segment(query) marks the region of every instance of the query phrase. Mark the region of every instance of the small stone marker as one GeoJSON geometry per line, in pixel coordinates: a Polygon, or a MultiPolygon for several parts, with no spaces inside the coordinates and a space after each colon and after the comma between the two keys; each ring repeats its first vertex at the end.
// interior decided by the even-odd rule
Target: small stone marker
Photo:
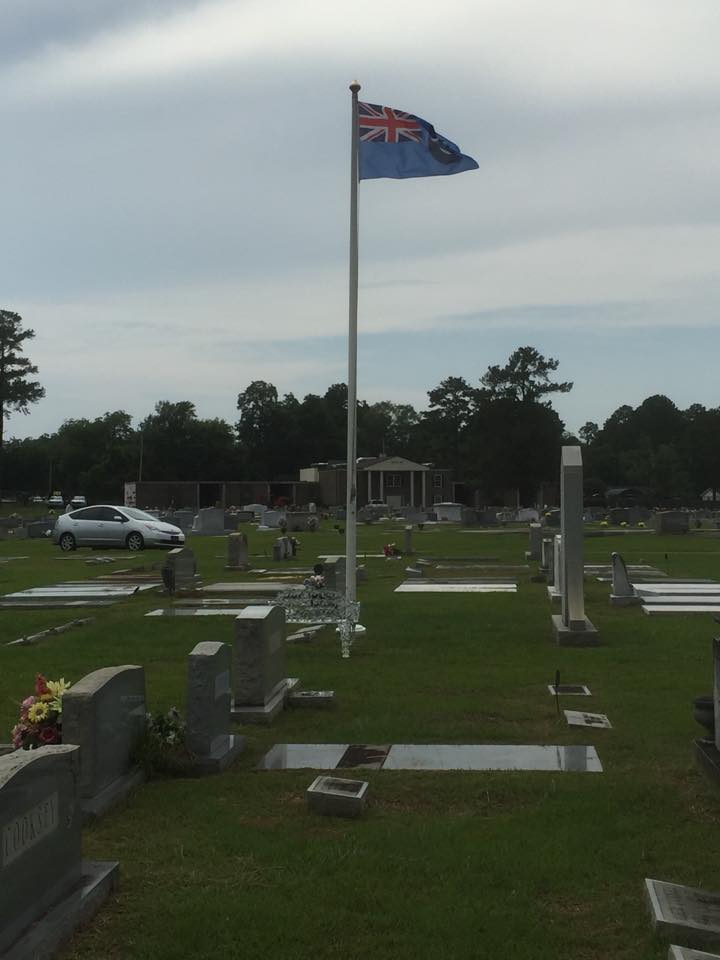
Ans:
{"type": "Polygon", "coordinates": [[[77,796],[80,770],[80,750],[76,745],[63,744],[27,751],[19,750],[0,758],[0,955],[11,959],[49,957],[80,924],[90,918],[117,885],[118,864],[81,861],[81,813],[77,796]]]}
{"type": "Polygon", "coordinates": [[[583,469],[581,448],[577,446],[563,446],[561,456],[561,524],[562,546],[562,613],[552,617],[552,625],[558,644],[565,646],[584,646],[597,645],[599,641],[597,630],[585,615],[584,608],[583,523],[583,469]]]}
{"type": "Polygon", "coordinates": [[[335,700],[335,694],[333,690],[304,690],[291,693],[287,700],[290,707],[304,707],[321,708],[334,706],[335,700]]]}
{"type": "Polygon", "coordinates": [[[549,693],[553,696],[565,696],[569,695],[576,696],[592,696],[591,692],[586,685],[578,684],[562,684],[556,685],[551,683],[548,687],[549,693]]]}
{"type": "Polygon", "coordinates": [[[187,727],[186,736],[188,749],[197,757],[196,766],[200,772],[214,773],[224,770],[239,754],[244,748],[245,738],[230,734],[231,687],[230,682],[230,648],[224,643],[207,641],[198,643],[189,655],[187,691],[187,727]]]}
{"type": "Polygon", "coordinates": [[[287,677],[285,636],[286,630],[285,610],[281,606],[247,607],[235,620],[235,633],[232,658],[233,664],[233,686],[232,719],[242,722],[257,723],[270,723],[283,708],[288,695],[297,683],[297,679],[287,677]]]}
{"type": "Polygon", "coordinates": [[[607,716],[599,713],[591,713],[580,711],[563,710],[568,724],[572,726],[593,727],[611,729],[612,726],[607,716]]]}
{"type": "Polygon", "coordinates": [[[272,548],[272,561],[280,561],[284,560],[286,555],[285,553],[284,538],[279,538],[274,541],[272,548]]]}
{"type": "Polygon", "coordinates": [[[325,776],[318,776],[306,791],[306,796],[308,809],[323,815],[356,818],[360,817],[366,806],[369,783],[365,781],[351,780],[325,776]]]}
{"type": "Polygon", "coordinates": [[[142,666],[126,665],[99,669],[87,675],[71,687],[63,696],[63,741],[80,746],[80,793],[82,810],[86,817],[100,816],[144,780],[144,771],[131,767],[131,757],[134,746],[144,733],[146,721],[145,674],[142,666]]]}
{"type": "Polygon", "coordinates": [[[233,570],[247,570],[249,567],[248,554],[248,543],[246,533],[230,533],[227,539],[228,543],[228,552],[226,569],[233,570]]]}
{"type": "Polygon", "coordinates": [[[647,878],[645,884],[651,912],[652,921],[656,931],[673,939],[681,939],[691,946],[701,946],[706,943],[720,943],[720,894],[707,892],[699,889],[647,878]]]}

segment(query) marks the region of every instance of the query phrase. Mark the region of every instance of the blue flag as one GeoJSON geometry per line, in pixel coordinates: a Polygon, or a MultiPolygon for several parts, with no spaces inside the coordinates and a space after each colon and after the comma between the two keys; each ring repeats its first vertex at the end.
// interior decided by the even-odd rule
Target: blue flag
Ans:
{"type": "Polygon", "coordinates": [[[477,162],[472,158],[461,153],[458,146],[437,133],[430,123],[414,115],[385,106],[358,102],[359,128],[359,179],[388,178],[406,178],[449,175],[479,168],[477,162]]]}

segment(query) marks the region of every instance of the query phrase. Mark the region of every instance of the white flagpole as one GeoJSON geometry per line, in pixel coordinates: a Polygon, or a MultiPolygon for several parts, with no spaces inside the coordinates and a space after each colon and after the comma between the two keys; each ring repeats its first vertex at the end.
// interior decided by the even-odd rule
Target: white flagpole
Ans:
{"type": "Polygon", "coordinates": [[[347,601],[356,601],[357,513],[357,334],[358,290],[358,165],[359,143],[358,112],[358,93],[361,88],[357,80],[350,84],[352,99],[350,226],[348,366],[346,493],[346,576],[345,589],[347,601]]]}

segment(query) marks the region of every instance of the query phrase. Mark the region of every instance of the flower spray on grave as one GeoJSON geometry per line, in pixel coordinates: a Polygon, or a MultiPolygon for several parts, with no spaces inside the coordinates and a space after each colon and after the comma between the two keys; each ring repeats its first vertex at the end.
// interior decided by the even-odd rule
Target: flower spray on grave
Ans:
{"type": "Polygon", "coordinates": [[[41,674],[37,674],[35,684],[35,692],[23,700],[20,706],[20,720],[13,728],[11,734],[14,749],[34,749],[45,745],[62,743],[62,697],[70,685],[62,678],[56,681],[48,680],[41,674]]]}
{"type": "Polygon", "coordinates": [[[175,706],[165,713],[146,714],[146,725],[144,734],[135,747],[134,760],[144,768],[148,777],[179,776],[187,776],[193,773],[195,756],[186,746],[186,722],[175,706]]]}

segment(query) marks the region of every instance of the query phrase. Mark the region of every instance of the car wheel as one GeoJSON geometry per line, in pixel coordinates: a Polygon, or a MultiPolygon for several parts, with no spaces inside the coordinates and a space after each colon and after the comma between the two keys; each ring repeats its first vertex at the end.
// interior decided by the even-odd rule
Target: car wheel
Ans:
{"type": "Polygon", "coordinates": [[[142,535],[138,531],[133,531],[127,536],[126,543],[128,549],[135,552],[143,550],[145,545],[142,535]]]}
{"type": "Polygon", "coordinates": [[[76,549],[76,542],[73,534],[66,532],[61,535],[58,542],[61,550],[65,552],[69,552],[76,549]]]}

